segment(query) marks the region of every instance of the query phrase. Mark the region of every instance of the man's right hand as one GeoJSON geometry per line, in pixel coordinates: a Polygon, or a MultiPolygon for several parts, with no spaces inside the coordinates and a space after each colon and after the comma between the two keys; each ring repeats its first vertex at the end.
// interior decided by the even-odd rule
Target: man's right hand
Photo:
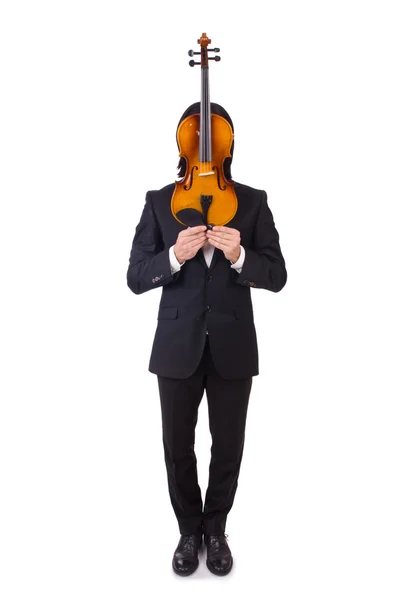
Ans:
{"type": "Polygon", "coordinates": [[[180,264],[194,257],[199,249],[206,243],[207,239],[206,232],[207,228],[204,224],[199,226],[189,227],[179,233],[174,248],[174,252],[177,259],[180,264]]]}

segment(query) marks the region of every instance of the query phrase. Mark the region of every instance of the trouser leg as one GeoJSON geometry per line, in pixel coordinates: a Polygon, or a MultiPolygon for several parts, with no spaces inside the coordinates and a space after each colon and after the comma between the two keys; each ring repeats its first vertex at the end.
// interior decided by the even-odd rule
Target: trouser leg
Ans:
{"type": "Polygon", "coordinates": [[[238,483],[238,479],[243,453],[247,412],[252,383],[252,377],[245,379],[225,380],[215,373],[207,376],[206,392],[208,401],[209,423],[212,438],[211,457],[208,486],[204,503],[203,520],[203,529],[205,533],[216,535],[225,531],[227,515],[232,507],[238,483]]]}
{"type": "Polygon", "coordinates": [[[178,522],[180,534],[189,534],[202,529],[202,498],[197,476],[197,462],[194,449],[195,437],[195,429],[198,417],[198,410],[204,391],[204,377],[200,375],[194,375],[185,379],[175,379],[158,376],[162,418],[163,442],[165,460],[170,498],[178,522]]]}

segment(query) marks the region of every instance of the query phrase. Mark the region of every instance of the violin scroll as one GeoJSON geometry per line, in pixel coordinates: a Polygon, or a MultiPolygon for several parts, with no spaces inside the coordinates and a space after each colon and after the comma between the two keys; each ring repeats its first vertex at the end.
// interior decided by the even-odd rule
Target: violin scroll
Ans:
{"type": "Polygon", "coordinates": [[[201,65],[201,67],[208,67],[208,60],[214,60],[218,63],[221,59],[221,56],[209,57],[207,52],[213,52],[217,53],[220,52],[220,48],[207,48],[211,41],[204,32],[201,37],[198,41],[198,43],[201,47],[201,51],[196,52],[193,50],[188,50],[188,54],[191,58],[195,55],[201,55],[201,61],[195,61],[193,60],[189,61],[189,65],[192,67],[196,65],[201,65]]]}

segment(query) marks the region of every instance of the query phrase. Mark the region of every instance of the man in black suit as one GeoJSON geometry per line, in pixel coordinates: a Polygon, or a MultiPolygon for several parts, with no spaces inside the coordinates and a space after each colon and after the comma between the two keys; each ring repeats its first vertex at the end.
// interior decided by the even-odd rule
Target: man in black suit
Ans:
{"type": "MultiPolygon", "coordinates": [[[[259,375],[257,341],[251,297],[251,287],[277,292],[286,285],[287,273],[272,213],[268,205],[266,192],[234,182],[238,203],[237,213],[227,225],[207,229],[206,225],[187,228],[174,218],[170,204],[175,184],[147,193],[144,208],[133,240],[127,276],[128,287],[137,295],[162,286],[157,325],[148,370],[157,375],[162,415],[163,443],[170,498],[178,523],[181,536],[172,560],[173,571],[181,575],[190,575],[198,567],[198,552],[203,540],[207,547],[207,566],[212,573],[223,576],[231,571],[233,560],[225,531],[226,519],[234,500],[243,452],[247,411],[253,376],[259,375]],[[198,482],[194,446],[198,409],[205,390],[207,397],[212,444],[208,486],[204,506],[198,482]]],[[[211,102],[211,112],[223,116],[234,127],[229,115],[221,106],[211,102]]],[[[200,113],[200,103],[195,103],[186,110],[179,123],[189,115],[200,113]]],[[[230,170],[231,158],[224,162],[225,178],[232,180],[230,170]]],[[[182,157],[178,174],[183,177],[185,165],[182,157]]]]}

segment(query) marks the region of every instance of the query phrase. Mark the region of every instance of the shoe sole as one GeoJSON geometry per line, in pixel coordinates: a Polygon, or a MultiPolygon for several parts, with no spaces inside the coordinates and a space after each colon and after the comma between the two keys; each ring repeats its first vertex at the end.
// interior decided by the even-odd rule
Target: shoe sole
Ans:
{"type": "Polygon", "coordinates": [[[222,576],[229,574],[233,566],[233,556],[231,559],[231,563],[228,569],[224,571],[218,571],[212,568],[207,559],[206,564],[207,567],[210,572],[215,575],[222,576]]]}

